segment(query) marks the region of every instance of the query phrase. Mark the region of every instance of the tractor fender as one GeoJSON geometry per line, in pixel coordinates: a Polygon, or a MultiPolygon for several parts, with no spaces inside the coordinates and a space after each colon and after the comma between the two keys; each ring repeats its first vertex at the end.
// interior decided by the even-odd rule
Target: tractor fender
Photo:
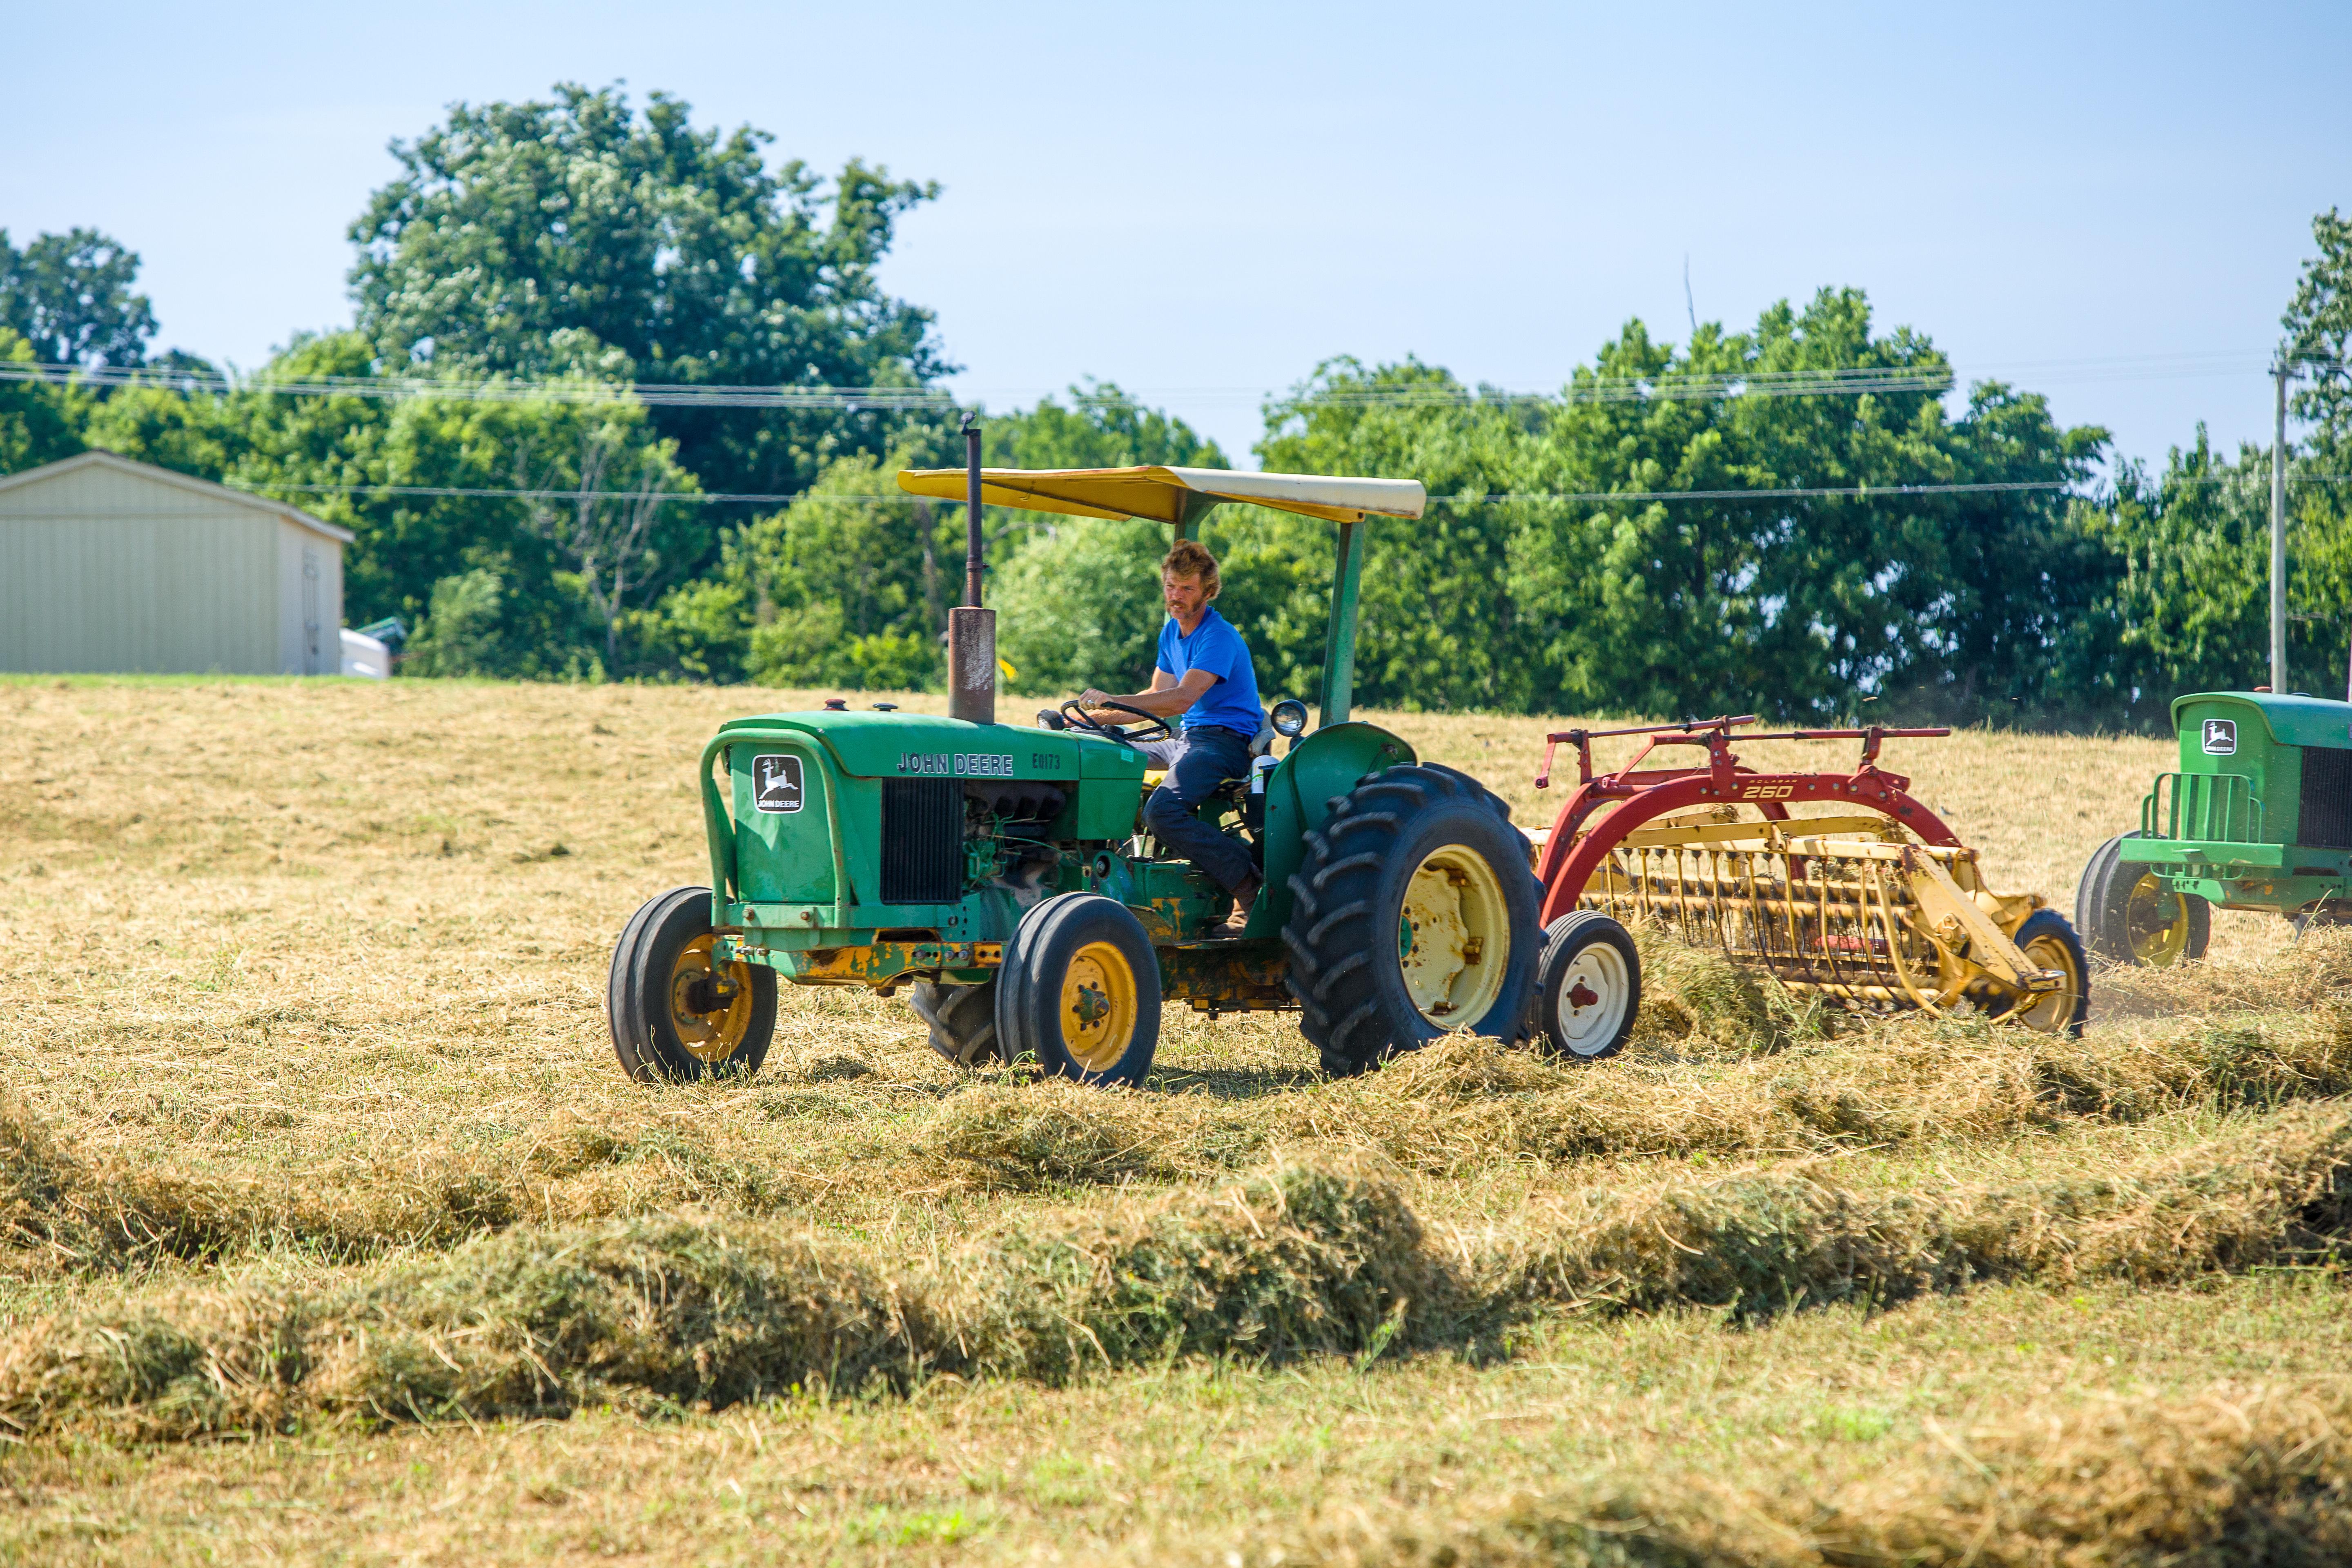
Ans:
{"type": "Polygon", "coordinates": [[[1303,862],[1306,832],[1323,826],[1337,802],[1346,796],[1366,775],[1419,761],[1413,747],[1402,738],[1371,723],[1349,721],[1324,726],[1298,739],[1266,776],[1263,837],[1263,889],[1244,934],[1247,938],[1277,938],[1291,914],[1292,898],[1287,882],[1303,862]]]}

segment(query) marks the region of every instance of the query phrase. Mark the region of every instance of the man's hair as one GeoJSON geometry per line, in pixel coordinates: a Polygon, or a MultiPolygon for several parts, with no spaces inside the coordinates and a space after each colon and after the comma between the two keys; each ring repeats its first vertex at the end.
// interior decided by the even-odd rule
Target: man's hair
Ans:
{"type": "Polygon", "coordinates": [[[1161,568],[1163,576],[1199,579],[1209,597],[1214,599],[1221,588],[1219,567],[1215,557],[1196,540],[1179,540],[1164,558],[1161,568]]]}

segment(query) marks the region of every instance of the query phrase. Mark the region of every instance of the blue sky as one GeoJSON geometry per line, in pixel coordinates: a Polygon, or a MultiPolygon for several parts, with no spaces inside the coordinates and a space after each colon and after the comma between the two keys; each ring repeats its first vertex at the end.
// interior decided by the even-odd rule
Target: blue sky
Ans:
{"type": "Polygon", "coordinates": [[[820,169],[856,154],[945,186],[907,226],[885,280],[937,312],[961,390],[1003,406],[1087,374],[1113,379],[1194,422],[1245,461],[1262,393],[1290,385],[1326,356],[1418,357],[1514,389],[1554,387],[1630,316],[1677,341],[1687,333],[1684,268],[1698,316],[1742,325],[1770,301],[1840,283],[1866,289],[1882,321],[1927,331],[1968,376],[1996,374],[2049,393],[2061,419],[2109,426],[2123,454],[2155,459],[2206,420],[2219,440],[2267,439],[2270,392],[2261,372],[2318,209],[2352,203],[2352,121],[2343,84],[2352,14],[2344,5],[1839,6],[1134,5],[121,5],[103,11],[21,0],[10,7],[10,110],[0,121],[0,223],[16,237],[92,223],[142,252],[165,343],[253,366],[294,331],[348,321],[346,226],[393,168],[384,143],[425,130],[452,100],[541,96],[558,79],[675,92],[706,122],[751,122],[820,169]]]}

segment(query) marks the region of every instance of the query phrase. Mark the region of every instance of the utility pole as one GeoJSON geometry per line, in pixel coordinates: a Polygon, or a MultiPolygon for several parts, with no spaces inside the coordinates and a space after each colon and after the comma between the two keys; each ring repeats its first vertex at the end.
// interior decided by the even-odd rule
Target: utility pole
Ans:
{"type": "Polygon", "coordinates": [[[2290,690],[2286,676],[2286,611],[2284,497],[2285,493],[2285,424],[2288,363],[2283,351],[2275,366],[2275,413],[2271,506],[2271,554],[2270,575],[2271,616],[2271,689],[2277,694],[2290,690]]]}

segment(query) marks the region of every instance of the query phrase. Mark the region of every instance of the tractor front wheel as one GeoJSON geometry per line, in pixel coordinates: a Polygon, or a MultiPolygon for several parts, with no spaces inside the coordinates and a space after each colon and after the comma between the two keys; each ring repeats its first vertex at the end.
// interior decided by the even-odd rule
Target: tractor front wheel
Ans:
{"type": "Polygon", "coordinates": [[[997,1048],[1008,1062],[1032,1057],[1047,1071],[1087,1084],[1140,1086],[1151,1065],[1160,1027],[1161,993],[1157,958],[1139,922],[1125,906],[1111,898],[1068,892],[1037,903],[1024,916],[1006,949],[994,998],[997,1048]]]}
{"type": "Polygon", "coordinates": [[[1359,1074],[1391,1055],[1458,1030],[1516,1040],[1525,1025],[1539,943],[1538,898],[1527,840],[1510,823],[1507,806],[1471,777],[1441,765],[1404,764],[1371,775],[1337,803],[1321,828],[1307,831],[1301,868],[1288,879],[1295,905],[1282,934],[1290,957],[1286,983],[1302,1006],[1302,1029],[1333,1076],[1359,1074]]]}
{"type": "Polygon", "coordinates": [[[2139,863],[2121,860],[2120,847],[2124,840],[2140,836],[2136,831],[2107,839],[2089,858],[2078,886],[2074,926],[2090,955],[2116,963],[2160,967],[2203,958],[2210,937],[2210,907],[2204,898],[2173,889],[2158,872],[2139,863]]]}
{"type": "Polygon", "coordinates": [[[772,969],[739,961],[716,967],[709,889],[687,886],[655,898],[640,908],[625,927],[613,955],[606,998],[609,1027],[622,1070],[639,1081],[685,1081],[719,1074],[749,1076],[761,1065],[772,1040],[777,1012],[777,978],[772,969]]]}

